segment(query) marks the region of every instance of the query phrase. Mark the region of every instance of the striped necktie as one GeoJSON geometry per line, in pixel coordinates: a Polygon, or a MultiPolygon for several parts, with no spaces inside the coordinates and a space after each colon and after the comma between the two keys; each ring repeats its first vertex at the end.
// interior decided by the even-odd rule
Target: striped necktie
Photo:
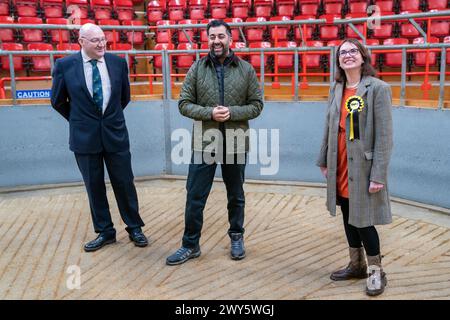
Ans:
{"type": "Polygon", "coordinates": [[[92,80],[93,98],[96,105],[103,113],[103,99],[102,84],[99,70],[97,66],[97,60],[93,59],[89,61],[91,63],[92,67],[92,80]]]}

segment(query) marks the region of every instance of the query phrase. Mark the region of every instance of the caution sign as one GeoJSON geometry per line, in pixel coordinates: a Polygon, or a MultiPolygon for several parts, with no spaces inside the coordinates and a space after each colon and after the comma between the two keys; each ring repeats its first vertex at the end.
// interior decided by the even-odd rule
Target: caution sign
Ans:
{"type": "Polygon", "coordinates": [[[16,93],[16,99],[46,99],[50,98],[50,94],[51,90],[49,89],[41,89],[39,90],[17,90],[16,93]]]}

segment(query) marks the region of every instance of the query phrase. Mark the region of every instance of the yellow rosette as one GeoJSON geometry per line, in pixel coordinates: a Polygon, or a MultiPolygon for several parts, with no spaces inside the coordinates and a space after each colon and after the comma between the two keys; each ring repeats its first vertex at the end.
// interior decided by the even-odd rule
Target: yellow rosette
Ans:
{"type": "Polygon", "coordinates": [[[354,115],[358,116],[364,107],[364,102],[362,98],[363,97],[358,96],[354,95],[356,96],[351,96],[346,100],[345,105],[346,110],[349,112],[350,118],[350,127],[349,140],[351,141],[355,139],[359,139],[359,124],[358,117],[354,120],[354,115]]]}

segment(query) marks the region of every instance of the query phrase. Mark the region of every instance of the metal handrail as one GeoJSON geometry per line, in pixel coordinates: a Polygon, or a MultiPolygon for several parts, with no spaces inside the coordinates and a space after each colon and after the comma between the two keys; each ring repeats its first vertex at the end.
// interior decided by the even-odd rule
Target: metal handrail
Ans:
{"type": "MultiPolygon", "coordinates": [[[[446,65],[445,61],[447,52],[450,48],[450,43],[431,43],[426,44],[390,45],[384,45],[366,46],[371,51],[380,52],[402,52],[403,57],[402,61],[401,82],[401,95],[400,99],[401,105],[404,105],[405,99],[406,75],[406,56],[407,50],[415,50],[419,49],[429,51],[435,51],[440,49],[441,53],[440,78],[439,102],[438,106],[439,110],[443,108],[444,91],[446,70],[446,65]]],[[[261,62],[260,75],[260,82],[264,83],[264,54],[267,53],[287,54],[288,53],[294,54],[294,100],[298,102],[298,79],[299,75],[305,76],[305,71],[299,72],[298,54],[305,52],[321,54],[330,51],[330,82],[333,81],[335,58],[335,47],[304,47],[284,48],[253,48],[235,49],[234,51],[240,53],[259,53],[261,62]]],[[[163,68],[162,72],[164,87],[164,100],[171,100],[171,90],[170,92],[171,79],[170,64],[165,62],[170,61],[170,55],[191,54],[196,54],[198,59],[200,53],[206,53],[210,51],[206,49],[193,49],[191,50],[131,50],[129,51],[117,50],[111,51],[117,54],[123,54],[128,64],[128,57],[136,55],[147,56],[162,55],[163,59],[163,68]]],[[[13,58],[14,55],[25,56],[50,56],[51,62],[51,67],[53,70],[53,57],[59,55],[67,55],[78,51],[10,51],[0,50],[0,56],[8,55],[10,64],[11,90],[13,94],[13,104],[16,105],[15,90],[15,78],[13,58]]],[[[425,74],[426,78],[421,88],[426,92],[430,89],[427,76],[431,72],[427,71],[425,74]]],[[[300,88],[306,88],[305,83],[304,79],[300,88]]]]}

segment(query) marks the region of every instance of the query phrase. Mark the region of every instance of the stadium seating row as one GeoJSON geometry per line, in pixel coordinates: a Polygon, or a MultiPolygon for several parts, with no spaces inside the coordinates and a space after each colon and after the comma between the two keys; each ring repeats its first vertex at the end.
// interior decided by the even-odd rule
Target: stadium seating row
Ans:
{"type": "MultiPolygon", "coordinates": [[[[28,59],[17,55],[14,59],[14,70],[19,71],[26,69],[33,71],[49,71],[51,68],[50,58],[47,56],[32,56],[28,59]]],[[[308,68],[326,68],[329,62],[328,56],[328,52],[312,52],[305,54],[300,54],[301,62],[308,68]]],[[[402,54],[398,52],[380,54],[376,53],[372,53],[372,62],[374,66],[381,65],[389,67],[400,67],[402,63],[402,54]],[[380,60],[382,56],[382,63],[380,60]]],[[[181,43],[176,48],[173,44],[167,43],[160,43],[155,46],[154,50],[179,50],[208,49],[208,44],[204,43],[199,46],[195,44],[185,43],[181,43]]],[[[176,56],[175,61],[175,66],[180,69],[187,69],[191,66],[195,59],[195,55],[191,54],[181,54],[176,56]]],[[[283,54],[277,53],[277,64],[278,68],[285,69],[293,68],[294,64],[293,55],[288,53],[283,54]]],[[[425,66],[427,58],[427,51],[422,51],[409,54],[410,64],[414,63],[415,66],[425,66]]],[[[54,50],[53,45],[46,43],[31,43],[26,46],[26,50],[48,51],[54,50]]],[[[260,69],[260,53],[242,55],[257,69],[260,69]]],[[[19,43],[2,43],[2,50],[13,51],[11,50],[19,51],[24,50],[24,46],[19,43]]],[[[72,44],[64,43],[56,45],[56,50],[79,50],[79,44],[72,44]]],[[[428,56],[429,65],[434,66],[438,65],[439,52],[429,51],[428,56]]],[[[386,45],[407,44],[409,40],[400,38],[387,39],[382,43],[386,45]]],[[[268,48],[272,47],[271,43],[267,42],[255,42],[248,45],[249,48],[268,48]]],[[[9,71],[10,68],[9,61],[7,56],[1,56],[0,60],[1,64],[1,69],[9,71]]],[[[133,49],[130,44],[117,44],[111,49],[125,51],[133,49]]],[[[297,43],[290,41],[283,41],[277,44],[280,47],[292,48],[297,47],[297,43]]],[[[156,55],[153,64],[155,68],[162,68],[162,56],[156,55]]],[[[310,47],[323,47],[325,44],[319,41],[307,41],[306,45],[310,47]]],[[[273,60],[270,54],[266,54],[264,58],[264,66],[273,66],[273,60]],[[271,63],[267,63],[269,59],[272,59],[271,63]]],[[[246,48],[245,43],[239,42],[232,42],[232,48],[246,48]]],[[[367,40],[367,45],[379,45],[378,39],[367,40]]],[[[326,44],[328,46],[338,46],[341,41],[331,41],[326,44]]],[[[414,44],[420,44],[424,42],[424,38],[415,38],[414,44]]],[[[450,48],[447,55],[446,63],[450,65],[450,48]]],[[[450,43],[450,35],[444,39],[444,43],[450,43]]],[[[439,41],[437,38],[431,38],[430,42],[435,43],[439,41]]],[[[134,62],[130,57],[130,65],[134,62]]]]}
{"type": "MultiPolygon", "coordinates": [[[[64,43],[71,42],[76,42],[77,35],[77,31],[49,29],[50,30],[36,29],[2,29],[0,36],[0,42],[13,42],[18,41],[26,43],[39,42],[64,43]]],[[[125,42],[136,45],[144,44],[144,32],[134,31],[105,31],[105,35],[109,43],[110,42],[125,42]]],[[[42,24],[43,22],[41,18],[35,17],[21,17],[17,20],[19,24],[42,24]]],[[[48,18],[46,23],[57,25],[66,25],[68,20],[64,18],[48,18]]],[[[97,21],[99,25],[120,25],[119,20],[107,19],[97,21]]],[[[122,21],[122,25],[129,26],[139,26],[143,25],[143,22],[139,20],[127,20],[122,21]]],[[[5,24],[13,24],[13,18],[8,16],[0,16],[0,23],[5,24]]],[[[95,21],[87,19],[82,19],[81,24],[89,22],[95,23],[95,21]]]]}
{"type": "Polygon", "coordinates": [[[108,19],[115,18],[119,20],[133,20],[135,16],[133,5],[138,4],[143,2],[143,0],[91,0],[88,3],[88,0],[41,0],[0,0],[0,15],[5,16],[59,18],[68,17],[72,15],[82,18],[108,19]]]}
{"type": "MultiPolygon", "coordinates": [[[[359,36],[347,25],[310,25],[305,25],[301,30],[296,26],[289,25],[279,26],[250,26],[244,28],[245,39],[247,42],[260,41],[298,41],[302,39],[327,41],[341,39],[346,37],[355,38],[359,36]]],[[[416,38],[421,36],[418,30],[407,20],[401,22],[389,21],[383,21],[378,28],[364,30],[364,24],[355,24],[356,29],[362,34],[366,34],[367,38],[380,39],[384,39],[397,37],[416,38]]],[[[203,28],[200,30],[193,28],[188,28],[182,32],[170,31],[166,29],[157,30],[156,38],[156,42],[160,43],[181,42],[188,42],[185,33],[189,35],[190,40],[196,42],[207,42],[206,30],[203,28]]],[[[442,38],[450,35],[450,20],[447,16],[431,21],[430,28],[431,36],[442,38]]],[[[245,19],[247,22],[284,21],[291,20],[288,16],[277,16],[267,19],[262,17],[245,19]]],[[[205,24],[213,19],[208,19],[197,21],[188,19],[178,21],[178,24],[188,25],[200,23],[205,24]]],[[[238,28],[232,28],[232,36],[234,41],[243,41],[238,28]]],[[[161,20],[156,23],[157,26],[169,25],[175,25],[176,21],[165,20],[161,20]]],[[[224,21],[231,23],[245,22],[240,18],[228,18],[224,21]]],[[[311,16],[297,16],[294,20],[314,20],[315,18],[311,16]]],[[[427,30],[427,22],[416,20],[421,25],[424,30],[427,30]]],[[[361,15],[352,14],[345,17],[349,19],[361,17],[361,15]]],[[[321,18],[329,19],[329,15],[321,18]]]]}
{"type": "Polygon", "coordinates": [[[147,14],[149,23],[155,23],[160,20],[165,20],[178,21],[188,18],[196,20],[201,20],[207,18],[219,19],[232,18],[240,18],[245,19],[249,17],[261,17],[268,18],[272,16],[286,16],[293,17],[297,15],[312,15],[316,18],[324,14],[335,14],[343,17],[349,13],[366,13],[369,5],[376,4],[383,15],[398,13],[406,11],[411,12],[429,11],[435,9],[447,9],[449,4],[447,0],[430,0],[426,1],[418,0],[346,0],[277,0],[275,5],[275,0],[210,0],[209,5],[207,0],[150,0],[147,6],[147,14]]]}

